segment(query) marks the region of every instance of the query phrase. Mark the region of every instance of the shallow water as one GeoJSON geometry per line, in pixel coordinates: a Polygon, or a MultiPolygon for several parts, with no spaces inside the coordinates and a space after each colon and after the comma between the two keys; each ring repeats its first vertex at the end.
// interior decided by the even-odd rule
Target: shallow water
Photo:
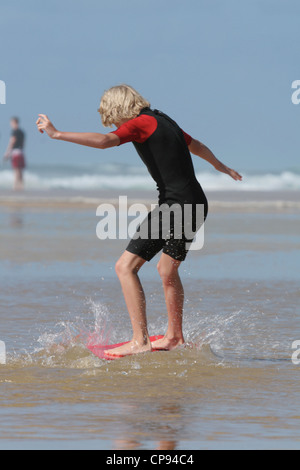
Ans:
{"type": "MultiPolygon", "coordinates": [[[[205,227],[205,247],[190,254],[180,268],[185,291],[185,316],[184,329],[187,346],[174,351],[146,354],[114,361],[103,361],[93,356],[85,347],[88,334],[95,333],[101,341],[115,342],[130,339],[131,330],[122,294],[114,270],[114,263],[126,245],[126,240],[99,241],[96,237],[96,208],[32,208],[21,206],[1,207],[0,219],[1,231],[0,257],[1,261],[1,316],[0,339],[6,342],[8,364],[0,366],[0,448],[42,448],[157,449],[300,448],[300,413],[299,382],[300,366],[292,363],[292,343],[300,338],[299,302],[300,298],[299,280],[300,214],[296,211],[212,211],[205,227]]],[[[146,293],[150,334],[163,333],[166,327],[166,313],[161,285],[156,270],[157,257],[141,269],[140,276],[146,293]]]]}

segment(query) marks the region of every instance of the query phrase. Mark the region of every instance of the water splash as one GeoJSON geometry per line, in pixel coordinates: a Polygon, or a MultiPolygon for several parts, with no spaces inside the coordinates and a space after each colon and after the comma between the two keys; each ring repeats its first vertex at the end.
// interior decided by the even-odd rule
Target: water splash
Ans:
{"type": "Polygon", "coordinates": [[[199,350],[209,346],[212,352],[218,357],[231,362],[250,361],[266,361],[283,362],[290,361],[290,347],[289,338],[285,339],[281,336],[277,341],[275,340],[276,330],[276,318],[271,314],[259,309],[253,310],[244,308],[231,312],[213,313],[209,314],[199,311],[187,322],[187,326],[186,338],[189,344],[199,350]]]}
{"type": "Polygon", "coordinates": [[[27,366],[82,368],[96,367],[101,365],[100,361],[95,357],[91,355],[86,346],[91,342],[107,344],[110,337],[110,329],[107,321],[109,312],[105,305],[94,302],[89,298],[85,303],[89,306],[90,314],[92,320],[77,316],[74,319],[61,321],[41,332],[33,346],[33,350],[23,350],[18,353],[11,354],[8,359],[10,365],[26,367],[27,366]]]}

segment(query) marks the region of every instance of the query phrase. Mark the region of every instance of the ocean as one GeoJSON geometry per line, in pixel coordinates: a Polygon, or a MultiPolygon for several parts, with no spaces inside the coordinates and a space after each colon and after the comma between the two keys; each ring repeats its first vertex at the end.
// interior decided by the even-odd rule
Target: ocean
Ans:
{"type": "MultiPolygon", "coordinates": [[[[219,174],[204,173],[197,175],[207,194],[210,208],[205,227],[203,248],[189,253],[179,270],[185,291],[184,322],[185,346],[173,351],[138,355],[112,361],[99,360],[85,346],[91,332],[103,343],[130,340],[131,327],[114,265],[126,246],[128,240],[99,240],[96,235],[98,205],[108,201],[118,207],[118,195],[127,195],[130,202],[155,202],[156,196],[152,182],[140,168],[123,165],[100,165],[94,173],[88,168],[30,167],[25,177],[26,191],[17,195],[10,190],[12,175],[8,168],[0,171],[0,265],[1,283],[0,340],[6,344],[6,364],[0,365],[0,449],[7,449],[279,449],[300,449],[300,366],[295,342],[300,341],[300,270],[300,175],[295,172],[244,175],[244,182],[232,184],[219,174]]],[[[164,334],[168,322],[161,283],[156,268],[158,255],[141,269],[140,276],[145,291],[150,334],[164,334]]]]}
{"type": "MultiPolygon", "coordinates": [[[[26,187],[31,190],[67,189],[74,190],[123,189],[151,190],[154,183],[144,166],[117,162],[85,162],[87,163],[40,165],[31,163],[26,172],[26,187]]],[[[242,184],[237,183],[226,175],[215,171],[205,171],[197,172],[197,177],[205,190],[216,191],[236,190],[243,191],[267,191],[300,190],[300,169],[291,169],[286,171],[241,172],[244,180],[242,184]]],[[[9,166],[5,164],[0,171],[0,189],[10,189],[13,181],[13,176],[9,166]]]]}

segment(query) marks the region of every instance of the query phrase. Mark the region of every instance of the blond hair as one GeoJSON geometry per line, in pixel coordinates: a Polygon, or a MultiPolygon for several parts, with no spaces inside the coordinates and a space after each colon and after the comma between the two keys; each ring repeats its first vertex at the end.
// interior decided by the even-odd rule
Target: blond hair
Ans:
{"type": "Polygon", "coordinates": [[[112,127],[112,124],[119,125],[123,122],[137,117],[140,112],[143,108],[150,107],[150,103],[138,93],[135,89],[128,85],[122,84],[123,85],[115,86],[105,91],[101,99],[100,106],[98,110],[101,116],[102,123],[106,127],[112,127]]]}

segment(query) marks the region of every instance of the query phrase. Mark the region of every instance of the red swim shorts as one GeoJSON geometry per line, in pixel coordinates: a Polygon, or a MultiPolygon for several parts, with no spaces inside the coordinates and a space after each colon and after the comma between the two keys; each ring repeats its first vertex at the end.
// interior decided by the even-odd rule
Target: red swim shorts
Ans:
{"type": "Polygon", "coordinates": [[[11,160],[12,164],[12,167],[16,169],[24,169],[25,167],[25,158],[23,153],[22,150],[18,149],[14,149],[12,152],[11,160]]]}

